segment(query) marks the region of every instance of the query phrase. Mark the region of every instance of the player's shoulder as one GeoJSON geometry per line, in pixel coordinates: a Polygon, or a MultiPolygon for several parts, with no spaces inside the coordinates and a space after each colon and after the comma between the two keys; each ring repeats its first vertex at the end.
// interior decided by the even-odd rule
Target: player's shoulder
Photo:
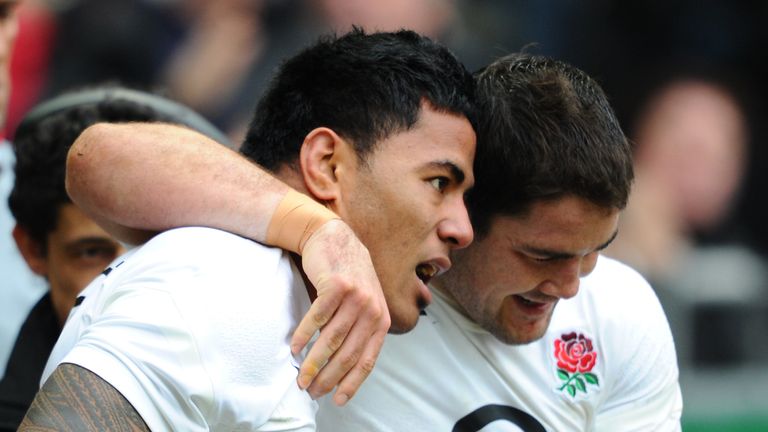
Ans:
{"type": "Polygon", "coordinates": [[[142,247],[149,253],[156,253],[165,255],[178,254],[187,257],[201,257],[205,259],[214,259],[223,255],[229,257],[236,256],[241,253],[265,255],[282,255],[281,249],[268,247],[256,242],[229,232],[213,228],[203,227],[183,227],[166,231],[157,235],[142,247]]]}
{"type": "Polygon", "coordinates": [[[226,231],[214,228],[193,226],[194,227],[183,227],[171,229],[158,234],[149,241],[146,245],[160,245],[164,247],[182,247],[186,248],[191,246],[200,249],[204,249],[211,245],[216,245],[220,244],[228,246],[244,245],[251,244],[258,244],[256,242],[226,231]]]}
{"type": "Polygon", "coordinates": [[[663,314],[659,300],[653,288],[643,276],[631,267],[617,260],[601,255],[594,270],[587,276],[582,279],[579,295],[580,300],[590,304],[603,317],[615,316],[620,320],[631,320],[633,316],[639,320],[663,314]]]}
{"type": "Polygon", "coordinates": [[[242,272],[253,272],[258,267],[273,268],[281,265],[284,255],[281,249],[268,247],[254,241],[218,229],[202,227],[185,227],[169,230],[159,234],[143,245],[125,263],[129,268],[146,270],[150,268],[156,270],[167,269],[179,272],[204,272],[209,269],[213,271],[242,272]]]}
{"type": "Polygon", "coordinates": [[[619,261],[601,254],[593,271],[581,280],[581,286],[585,293],[593,297],[607,297],[608,299],[621,298],[628,300],[629,298],[636,299],[655,299],[656,297],[653,289],[649,283],[641,274],[631,267],[619,261]]]}
{"type": "Polygon", "coordinates": [[[642,287],[649,287],[648,283],[642,275],[630,266],[608,256],[600,255],[593,271],[587,276],[583,278],[583,283],[600,284],[609,284],[619,282],[626,285],[630,285],[642,287]]]}

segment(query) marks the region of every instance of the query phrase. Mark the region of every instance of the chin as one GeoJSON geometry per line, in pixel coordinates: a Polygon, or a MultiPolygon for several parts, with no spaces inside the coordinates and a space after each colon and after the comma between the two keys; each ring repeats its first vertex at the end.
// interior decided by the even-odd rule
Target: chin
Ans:
{"type": "Polygon", "coordinates": [[[390,334],[401,334],[409,332],[415,327],[418,322],[419,316],[419,310],[414,307],[412,311],[397,311],[390,310],[391,324],[389,331],[390,334]]]}
{"type": "Polygon", "coordinates": [[[523,329],[515,327],[509,328],[502,327],[502,328],[497,327],[492,329],[486,329],[491,333],[501,342],[508,345],[525,345],[536,341],[542,338],[546,332],[550,320],[546,320],[543,322],[538,322],[523,329]]]}
{"type": "Polygon", "coordinates": [[[545,332],[544,331],[531,335],[525,335],[517,338],[512,342],[510,344],[520,345],[524,345],[532,343],[537,341],[541,339],[545,332]]]}

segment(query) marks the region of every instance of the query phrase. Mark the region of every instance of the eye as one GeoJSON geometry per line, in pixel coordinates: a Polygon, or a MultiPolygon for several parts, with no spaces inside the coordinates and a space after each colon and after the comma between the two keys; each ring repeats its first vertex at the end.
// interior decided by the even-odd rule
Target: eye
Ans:
{"type": "Polygon", "coordinates": [[[430,180],[430,185],[438,191],[443,192],[449,184],[450,180],[446,177],[437,177],[430,180]]]}
{"type": "Polygon", "coordinates": [[[110,246],[97,246],[84,246],[75,250],[74,252],[76,257],[80,262],[93,264],[97,263],[101,264],[113,260],[117,255],[117,251],[116,247],[110,246]]]}
{"type": "Polygon", "coordinates": [[[534,262],[539,263],[552,263],[566,259],[568,258],[560,256],[552,255],[545,255],[527,254],[528,259],[534,262]]]}
{"type": "Polygon", "coordinates": [[[537,262],[542,262],[542,263],[546,262],[550,262],[554,260],[556,258],[548,257],[535,257],[531,256],[530,259],[537,262]]]}
{"type": "Polygon", "coordinates": [[[79,254],[81,258],[92,258],[100,256],[110,252],[104,248],[100,247],[88,247],[80,250],[79,254]]]}

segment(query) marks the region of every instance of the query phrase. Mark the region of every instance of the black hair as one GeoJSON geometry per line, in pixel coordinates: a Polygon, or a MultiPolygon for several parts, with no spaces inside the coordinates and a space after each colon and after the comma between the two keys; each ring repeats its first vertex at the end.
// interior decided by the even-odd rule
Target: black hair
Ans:
{"type": "Polygon", "coordinates": [[[15,174],[15,183],[8,200],[10,209],[17,223],[25,229],[33,240],[46,250],[48,234],[56,229],[60,206],[71,202],[65,190],[65,173],[67,153],[72,144],[85,128],[99,122],[163,122],[183,124],[219,139],[224,135],[200,116],[178,103],[147,93],[113,86],[69,92],[38,105],[27,114],[18,128],[13,145],[16,157],[15,174]]]}
{"type": "Polygon", "coordinates": [[[480,118],[477,127],[478,145],[475,162],[475,188],[468,194],[468,206],[477,237],[487,234],[491,220],[495,215],[514,216],[526,213],[534,202],[552,200],[568,195],[575,195],[603,207],[621,209],[626,206],[633,178],[632,155],[631,148],[605,95],[599,85],[584,72],[568,64],[544,57],[525,54],[514,54],[499,59],[476,74],[476,94],[480,118]]]}
{"type": "Polygon", "coordinates": [[[395,133],[407,130],[418,121],[422,101],[426,100],[434,110],[466,116],[474,125],[475,111],[473,96],[474,83],[471,75],[450,51],[427,38],[411,31],[366,34],[357,27],[341,37],[327,36],[284,63],[260,101],[240,152],[273,172],[284,164],[294,165],[305,136],[316,127],[328,127],[352,143],[361,161],[374,147],[377,142],[395,133]]]}

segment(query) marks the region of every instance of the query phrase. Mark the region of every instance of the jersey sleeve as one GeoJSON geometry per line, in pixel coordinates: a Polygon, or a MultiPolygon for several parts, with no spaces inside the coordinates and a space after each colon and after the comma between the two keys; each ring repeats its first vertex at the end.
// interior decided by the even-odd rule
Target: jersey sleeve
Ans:
{"type": "Polygon", "coordinates": [[[286,341],[290,334],[292,320],[288,318],[300,312],[290,297],[293,291],[290,265],[280,265],[281,253],[254,254],[247,240],[226,238],[222,241],[215,233],[214,238],[194,237],[194,242],[175,241],[172,248],[155,247],[170,258],[158,260],[152,251],[126,262],[127,270],[116,274],[100,300],[100,307],[72,350],[62,361],[77,364],[90,370],[112,385],[126,397],[152,430],[288,430],[314,430],[314,403],[305,392],[298,391],[295,366],[286,341]]]}
{"type": "Polygon", "coordinates": [[[129,401],[152,430],[161,430],[175,424],[178,428],[191,431],[202,430],[210,413],[214,396],[213,386],[192,338],[181,319],[174,311],[172,300],[163,292],[145,286],[142,290],[122,295],[106,308],[100,316],[86,328],[72,350],[64,358],[61,363],[74,363],[91,371],[113,386],[129,401]]]}
{"type": "Polygon", "coordinates": [[[652,288],[640,275],[627,267],[620,267],[622,277],[613,279],[627,282],[619,293],[623,314],[610,324],[621,330],[616,332],[614,343],[617,348],[614,354],[622,359],[614,373],[618,378],[613,384],[607,397],[596,416],[595,431],[681,431],[680,421],[682,410],[682,400],[677,359],[673,338],[666,316],[652,288]]]}
{"type": "Polygon", "coordinates": [[[596,431],[613,431],[617,430],[628,431],[681,431],[680,421],[682,410],[682,398],[678,380],[677,364],[673,348],[661,346],[653,355],[636,352],[639,361],[627,363],[629,372],[617,383],[617,387],[626,391],[619,393],[615,393],[610,402],[603,406],[596,419],[596,431]]]}

